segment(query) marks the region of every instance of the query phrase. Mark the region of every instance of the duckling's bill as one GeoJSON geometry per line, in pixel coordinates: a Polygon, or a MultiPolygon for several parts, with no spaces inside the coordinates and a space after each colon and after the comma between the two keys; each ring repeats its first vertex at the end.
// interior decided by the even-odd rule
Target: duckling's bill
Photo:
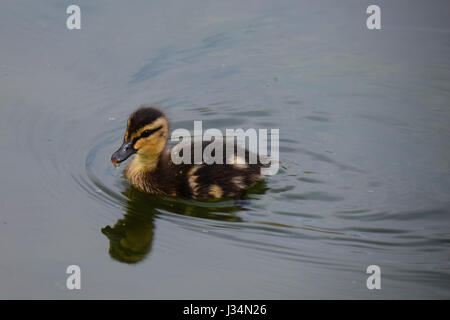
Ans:
{"type": "Polygon", "coordinates": [[[115,152],[113,154],[111,157],[111,161],[115,167],[119,167],[121,162],[127,159],[136,152],[136,151],[133,146],[133,142],[131,141],[124,141],[124,142],[120,148],[115,152]]]}

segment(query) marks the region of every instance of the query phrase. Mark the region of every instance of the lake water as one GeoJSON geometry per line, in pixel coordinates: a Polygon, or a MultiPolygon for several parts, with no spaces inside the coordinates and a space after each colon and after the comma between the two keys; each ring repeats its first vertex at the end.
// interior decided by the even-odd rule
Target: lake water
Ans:
{"type": "Polygon", "coordinates": [[[382,30],[367,30],[366,23],[368,1],[203,1],[136,1],[129,5],[122,1],[76,1],[81,8],[81,30],[66,29],[66,8],[75,1],[3,1],[0,14],[0,298],[194,298],[255,299],[450,298],[450,6],[448,1],[380,1],[382,30]],[[266,191],[252,194],[249,202],[239,208],[230,201],[207,203],[145,195],[132,190],[120,171],[111,165],[110,156],[120,145],[128,115],[141,104],[156,104],[168,114],[172,128],[192,128],[194,120],[203,120],[203,128],[280,128],[280,171],[266,180],[266,191]],[[66,267],[73,264],[81,266],[81,291],[66,289],[66,267]],[[367,290],[367,266],[378,265],[381,270],[381,290],[367,290]]]}

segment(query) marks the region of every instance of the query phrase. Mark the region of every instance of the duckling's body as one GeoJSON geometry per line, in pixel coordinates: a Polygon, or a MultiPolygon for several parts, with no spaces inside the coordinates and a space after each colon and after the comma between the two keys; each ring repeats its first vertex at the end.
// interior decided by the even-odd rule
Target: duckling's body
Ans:
{"type": "MultiPolygon", "coordinates": [[[[126,170],[126,175],[130,182],[140,189],[148,193],[187,197],[196,199],[217,198],[239,198],[245,193],[245,189],[251,186],[257,181],[263,178],[260,174],[260,165],[256,164],[248,164],[248,150],[245,150],[247,159],[245,164],[226,164],[226,159],[224,155],[223,164],[194,164],[192,155],[191,164],[174,164],[170,156],[171,150],[166,148],[157,161],[155,166],[146,166],[141,163],[138,156],[130,162],[126,170]]],[[[212,142],[202,142],[203,149],[212,142]]],[[[192,153],[194,148],[192,143],[192,153]]]]}
{"type": "MultiPolygon", "coordinates": [[[[223,164],[216,163],[210,164],[202,163],[194,164],[194,142],[190,144],[192,160],[188,163],[174,164],[171,155],[172,149],[166,148],[166,143],[168,135],[168,120],[162,112],[152,107],[141,107],[132,114],[129,119],[123,145],[112,157],[112,161],[116,164],[126,159],[132,154],[136,153],[136,157],[129,163],[125,171],[126,176],[132,185],[145,192],[149,193],[198,199],[217,198],[241,198],[245,193],[246,189],[264,178],[260,173],[262,167],[266,167],[260,162],[260,157],[256,155],[257,163],[249,164],[250,154],[248,150],[235,146],[234,152],[228,155],[228,160],[225,143],[223,149],[223,164]],[[245,154],[245,159],[238,157],[245,154]]],[[[213,142],[209,141],[200,142],[203,150],[213,142]]]]}

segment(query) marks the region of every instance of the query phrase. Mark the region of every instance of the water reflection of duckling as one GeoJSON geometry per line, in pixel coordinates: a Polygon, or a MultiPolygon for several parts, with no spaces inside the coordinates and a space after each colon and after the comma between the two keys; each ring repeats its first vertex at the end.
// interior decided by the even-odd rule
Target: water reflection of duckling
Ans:
{"type": "MultiPolygon", "coordinates": [[[[239,222],[243,220],[232,213],[241,210],[245,210],[245,208],[234,206],[234,202],[227,204],[225,203],[220,206],[216,203],[211,203],[207,206],[199,206],[192,200],[181,201],[170,197],[163,197],[142,192],[131,186],[121,192],[128,198],[125,215],[112,226],[107,226],[102,229],[102,233],[108,237],[109,241],[109,252],[112,258],[119,261],[127,263],[136,263],[141,261],[148,255],[151,250],[154,237],[155,226],[154,221],[155,217],[160,214],[159,210],[169,211],[178,214],[187,215],[216,221],[239,222]]],[[[263,193],[265,189],[262,182],[253,188],[253,193],[263,193]]]]}
{"type": "MultiPolygon", "coordinates": [[[[166,148],[166,144],[168,137],[168,121],[164,113],[154,107],[141,107],[130,115],[122,145],[111,157],[111,161],[117,166],[132,155],[136,154],[135,158],[129,163],[125,171],[128,179],[132,185],[145,192],[155,194],[184,197],[197,199],[218,198],[230,198],[239,199],[243,197],[247,189],[263,178],[259,172],[263,166],[258,155],[256,164],[249,164],[250,153],[248,150],[244,149],[245,159],[239,158],[238,147],[234,146],[234,152],[227,164],[225,145],[223,149],[223,164],[194,164],[194,143],[191,144],[191,163],[174,164],[171,158],[171,150],[166,148]]],[[[211,142],[202,142],[202,150],[204,150],[211,142]]]]}
{"type": "Polygon", "coordinates": [[[154,217],[154,213],[150,213],[147,215],[140,215],[128,214],[123,218],[117,221],[113,227],[107,226],[102,229],[102,233],[106,235],[110,242],[109,252],[112,258],[122,262],[131,263],[135,263],[141,261],[150,252],[153,240],[154,225],[153,221],[154,217]]]}

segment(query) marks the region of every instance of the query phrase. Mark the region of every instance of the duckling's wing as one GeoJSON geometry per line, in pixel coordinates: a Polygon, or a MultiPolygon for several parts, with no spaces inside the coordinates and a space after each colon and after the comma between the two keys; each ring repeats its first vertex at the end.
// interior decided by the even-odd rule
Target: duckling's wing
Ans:
{"type": "MultiPolygon", "coordinates": [[[[253,185],[258,181],[263,179],[261,172],[261,168],[268,166],[260,162],[259,156],[250,152],[246,149],[235,145],[233,152],[227,155],[224,143],[223,148],[222,162],[208,164],[204,162],[200,164],[195,164],[190,167],[187,173],[187,186],[192,197],[197,199],[216,198],[241,198],[245,193],[246,189],[253,185]]],[[[202,150],[210,146],[211,142],[203,142],[202,146],[202,150]]]]}

